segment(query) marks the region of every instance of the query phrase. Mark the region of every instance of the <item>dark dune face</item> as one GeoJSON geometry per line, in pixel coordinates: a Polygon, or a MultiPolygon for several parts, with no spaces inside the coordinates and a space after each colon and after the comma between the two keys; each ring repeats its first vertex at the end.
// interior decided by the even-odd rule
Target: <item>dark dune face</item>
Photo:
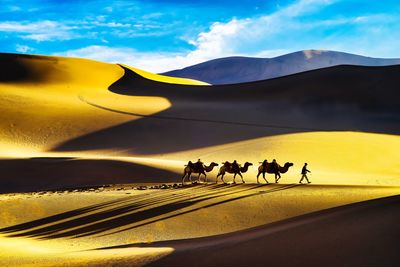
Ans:
{"type": "Polygon", "coordinates": [[[163,241],[150,244],[140,244],[128,245],[119,247],[172,247],[176,250],[171,254],[148,266],[177,266],[184,262],[191,262],[193,266],[397,266],[400,259],[398,251],[399,227],[400,196],[393,196],[344,206],[304,215],[279,222],[244,231],[211,237],[196,238],[187,240],[163,241]]]}
{"type": "Polygon", "coordinates": [[[149,182],[149,177],[160,177],[157,179],[152,178],[152,182],[176,182],[176,174],[168,171],[133,163],[114,160],[88,160],[76,158],[30,158],[28,159],[4,159],[0,160],[0,171],[3,175],[0,181],[0,193],[15,192],[28,192],[32,190],[41,190],[60,189],[68,187],[85,186],[89,186],[103,184],[121,184],[134,182],[141,183],[149,182]]]}
{"type": "MultiPolygon", "coordinates": [[[[396,134],[400,134],[400,105],[398,85],[400,81],[400,66],[374,67],[337,66],[269,80],[242,84],[211,86],[192,86],[161,83],[146,79],[125,68],[124,76],[108,88],[113,92],[124,95],[147,96],[161,96],[166,98],[173,104],[170,108],[162,112],[83,136],[64,143],[53,149],[60,151],[123,148],[129,147],[134,154],[148,154],[167,153],[222,144],[254,138],[289,133],[315,131],[357,131],[396,134]]],[[[94,103],[88,103],[100,108],[107,109],[94,103]]],[[[119,110],[108,110],[114,112],[119,110]]],[[[141,114],[130,114],[136,116],[141,114]]]]}
{"type": "Polygon", "coordinates": [[[256,81],[274,78],[302,72],[312,70],[340,65],[378,66],[394,65],[400,64],[400,59],[384,59],[365,57],[341,52],[329,51],[308,50],[293,53],[273,58],[230,57],[217,59],[180,69],[171,71],[164,73],[166,75],[201,80],[215,85],[222,84],[229,84],[256,81]]]}
{"type": "Polygon", "coordinates": [[[55,63],[57,59],[49,57],[39,56],[12,54],[2,53],[0,56],[0,83],[28,83],[46,81],[48,76],[55,70],[52,67],[53,63],[55,63]],[[32,65],[31,59],[38,60],[42,61],[42,64],[32,65]]]}

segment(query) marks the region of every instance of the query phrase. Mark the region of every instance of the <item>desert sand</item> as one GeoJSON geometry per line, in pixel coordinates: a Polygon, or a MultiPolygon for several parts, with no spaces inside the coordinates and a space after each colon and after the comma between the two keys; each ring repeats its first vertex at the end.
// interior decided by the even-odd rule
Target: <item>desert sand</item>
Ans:
{"type": "MultiPolygon", "coordinates": [[[[0,264],[7,266],[34,265],[43,266],[119,265],[136,266],[151,264],[170,266],[190,261],[200,265],[242,264],[238,257],[244,257],[254,249],[253,265],[265,265],[266,250],[279,255],[270,263],[276,266],[286,250],[289,255],[281,265],[291,265],[296,257],[309,263],[312,258],[298,256],[308,248],[316,249],[339,233],[342,239],[328,244],[314,260],[316,264],[329,262],[328,247],[337,252],[337,245],[354,238],[345,235],[357,228],[363,240],[391,248],[393,241],[370,233],[382,225],[383,236],[399,236],[395,218],[397,198],[370,200],[399,194],[400,185],[399,154],[400,145],[398,76],[399,66],[375,67],[340,66],[257,82],[225,86],[211,86],[199,81],[173,78],[149,73],[128,66],[71,58],[1,54],[0,59],[0,201],[0,264]],[[215,184],[218,167],[207,175],[211,183],[180,187],[171,187],[180,182],[184,164],[200,158],[207,163],[228,161],[252,162],[253,166],[244,175],[245,185],[215,184]],[[256,184],[257,164],[265,159],[295,163],[282,177],[281,184],[256,184]],[[311,185],[299,185],[300,170],[304,162],[309,162],[311,185]],[[152,186],[166,184],[166,189],[136,190],[141,185],[152,186]],[[361,229],[353,225],[354,215],[364,219],[361,229]],[[334,229],[335,223],[348,220],[352,226],[334,229]],[[314,231],[314,244],[307,243],[303,238],[314,231]],[[285,242],[291,242],[293,249],[286,249],[285,242]],[[298,227],[306,223],[312,231],[298,227]],[[318,232],[325,228],[330,229],[325,235],[318,232]],[[294,247],[298,241],[302,249],[294,247]],[[201,250],[210,258],[202,257],[201,250]]],[[[349,242],[345,247],[352,252],[356,260],[340,261],[339,265],[352,265],[366,251],[349,242]]],[[[385,254],[381,250],[365,264],[375,265],[385,254]]],[[[383,265],[390,266],[397,258],[389,251],[383,265]]],[[[273,181],[272,175],[267,175],[269,182],[273,181]]],[[[231,183],[232,176],[224,178],[231,183]]]]}

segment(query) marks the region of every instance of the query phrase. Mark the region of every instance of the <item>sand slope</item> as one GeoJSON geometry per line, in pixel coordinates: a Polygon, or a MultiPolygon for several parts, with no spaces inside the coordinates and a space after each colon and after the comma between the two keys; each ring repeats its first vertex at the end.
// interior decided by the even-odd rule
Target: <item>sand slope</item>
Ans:
{"type": "MultiPolygon", "coordinates": [[[[267,81],[227,86],[205,86],[201,82],[173,79],[143,72],[134,68],[80,59],[2,54],[0,60],[0,193],[19,192],[0,195],[0,266],[74,266],[143,265],[151,263],[165,265],[195,260],[200,264],[240,264],[241,248],[251,264],[261,265],[260,256],[270,250],[278,255],[271,263],[291,264],[296,257],[305,262],[311,259],[298,254],[304,250],[287,250],[293,257],[284,258],[282,249],[297,243],[309,249],[324,242],[329,245],[321,251],[320,264],[331,257],[326,251],[338,249],[338,256],[359,255],[352,236],[333,239],[332,221],[343,221],[343,233],[349,232],[366,241],[391,248],[394,233],[385,244],[378,234],[365,235],[370,230],[387,237],[395,220],[397,199],[347,208],[342,212],[332,211],[284,222],[280,226],[279,221],[308,213],[357,202],[399,194],[399,188],[385,185],[399,185],[399,90],[399,66],[367,68],[363,67],[343,66],[319,70],[267,81]],[[260,185],[252,183],[236,185],[211,184],[164,189],[135,190],[135,182],[149,184],[179,181],[184,163],[200,157],[207,162],[228,160],[251,161],[254,165],[245,175],[246,182],[255,182],[257,161],[276,158],[281,163],[289,160],[295,164],[282,178],[282,184],[260,185]],[[313,185],[298,185],[299,171],[305,160],[310,163],[313,185]],[[349,243],[356,250],[342,251],[335,240],[349,243]],[[353,227],[356,218],[364,218],[365,226],[356,231],[353,227]],[[314,233],[313,244],[304,241],[307,233],[314,233]],[[309,227],[305,233],[299,226],[305,223],[309,227]],[[102,185],[117,183],[126,184],[110,187],[102,185]],[[197,254],[199,244],[205,253],[197,254]],[[328,229],[326,234],[320,232],[321,227],[328,229]],[[247,257],[253,249],[255,257],[247,257]],[[217,247],[222,254],[214,254],[217,247]],[[349,185],[325,185],[330,183],[349,185]]],[[[371,262],[381,257],[382,250],[376,250],[378,254],[369,254],[371,262]]],[[[386,265],[397,259],[389,250],[386,265]]],[[[216,174],[215,170],[208,175],[212,182],[216,174]]],[[[359,263],[357,258],[349,263],[359,263]]]]}
{"type": "MultiPolygon", "coordinates": [[[[200,157],[207,162],[214,161],[218,163],[227,160],[251,161],[254,165],[245,177],[247,181],[254,183],[258,161],[276,158],[281,164],[288,161],[296,164],[286,175],[286,182],[296,182],[302,164],[306,161],[310,163],[316,183],[374,184],[399,185],[398,126],[399,106],[397,85],[399,66],[379,67],[340,66],[259,82],[226,86],[192,86],[201,82],[182,80],[178,81],[160,76],[147,74],[133,68],[80,59],[3,54],[1,58],[2,76],[0,103],[0,140],[1,154],[0,171],[11,174],[1,181],[3,191],[12,191],[69,186],[77,181],[84,186],[96,183],[158,181],[179,181],[182,166],[189,160],[195,160],[200,157]],[[35,158],[55,158],[40,163],[35,158]],[[57,170],[75,169],[61,172],[57,170]],[[106,177],[98,173],[108,173],[106,177]],[[77,175],[81,178],[70,178],[77,175]]],[[[208,176],[215,177],[217,169],[208,176]]]]}
{"type": "MultiPolygon", "coordinates": [[[[197,262],[213,264],[215,254],[207,252],[215,251],[215,245],[223,251],[243,248],[250,263],[260,251],[273,251],[273,247],[254,246],[255,254],[248,251],[245,244],[252,245],[259,236],[261,240],[269,240],[272,233],[282,228],[286,231],[299,224],[279,224],[270,231],[268,224],[303,214],[365,200],[393,195],[399,192],[399,187],[334,186],[298,185],[294,184],[258,186],[249,184],[232,186],[214,185],[189,187],[182,189],[133,191],[130,187],[116,187],[83,192],[56,192],[0,195],[0,264],[8,266],[22,266],[35,263],[41,266],[70,266],[118,264],[124,266],[140,266],[145,263],[153,262],[176,251],[177,258],[172,253],[172,259],[177,259],[185,255],[196,258],[197,244],[207,251],[199,255],[210,255],[211,262],[205,257],[197,262]],[[212,236],[226,234],[228,236],[219,236],[191,241],[192,238],[212,236]],[[260,227],[255,229],[245,230],[253,227],[260,227]]],[[[352,210],[345,214],[369,214],[370,207],[363,210],[352,210]]],[[[293,240],[289,237],[276,243],[287,242],[294,244],[302,240],[293,235],[293,240]]],[[[224,257],[225,260],[233,259],[231,264],[241,261],[231,257],[224,257]]],[[[389,224],[393,222],[392,218],[381,216],[389,224]]],[[[314,220],[307,220],[311,227],[314,220]]],[[[317,240],[319,236],[309,235],[317,240]]],[[[364,219],[364,223],[372,222],[364,219]]],[[[173,266],[179,261],[173,261],[173,266]]]]}
{"type": "Polygon", "coordinates": [[[400,260],[400,256],[398,252],[398,241],[400,237],[399,215],[400,197],[396,196],[372,201],[368,201],[298,217],[273,224],[232,234],[213,237],[172,242],[161,242],[151,245],[163,247],[170,246],[176,248],[174,253],[149,266],[167,266],[180,265],[184,262],[190,262],[194,266],[249,266],[294,266],[298,265],[317,266],[396,266],[400,260]]]}

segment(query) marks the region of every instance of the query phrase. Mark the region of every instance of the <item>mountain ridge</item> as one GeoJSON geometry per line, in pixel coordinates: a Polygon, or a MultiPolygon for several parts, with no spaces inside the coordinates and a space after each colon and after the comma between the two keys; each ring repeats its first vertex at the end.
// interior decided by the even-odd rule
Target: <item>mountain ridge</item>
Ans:
{"type": "Polygon", "coordinates": [[[162,73],[164,75],[186,78],[197,79],[214,85],[242,83],[270,79],[312,70],[341,65],[374,66],[381,66],[396,65],[400,64],[400,59],[375,58],[363,56],[341,52],[324,50],[305,50],[271,58],[263,58],[235,56],[215,59],[181,69],[174,70],[162,73]]]}

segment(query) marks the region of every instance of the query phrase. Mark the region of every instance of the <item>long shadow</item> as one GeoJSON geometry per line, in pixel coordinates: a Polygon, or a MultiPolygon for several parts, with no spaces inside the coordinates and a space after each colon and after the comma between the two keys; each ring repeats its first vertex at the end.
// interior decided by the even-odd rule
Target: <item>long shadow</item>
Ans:
{"type": "Polygon", "coordinates": [[[399,134],[400,94],[396,87],[400,82],[399,72],[400,66],[370,68],[349,66],[338,66],[330,68],[312,71],[275,79],[243,84],[216,86],[195,86],[168,84],[145,79],[125,67],[125,75],[109,87],[110,91],[121,95],[144,96],[159,96],[167,98],[173,104],[169,109],[150,116],[115,109],[97,104],[95,99],[82,99],[93,106],[111,112],[116,112],[143,118],[82,136],[68,141],[52,149],[66,151],[117,148],[130,150],[137,154],[159,154],[210,146],[266,136],[315,130],[334,131],[347,130],[399,134]]]}
{"type": "Polygon", "coordinates": [[[165,192],[161,191],[156,193],[152,192],[149,198],[149,193],[145,193],[142,195],[125,197],[110,201],[105,202],[98,204],[92,205],[78,209],[61,213],[51,216],[20,224],[0,229],[0,233],[9,233],[22,231],[54,223],[89,213],[99,210],[123,204],[123,203],[135,201],[136,203],[140,203],[146,200],[157,197],[160,195],[165,194],[165,192]]]}
{"type": "Polygon", "coordinates": [[[202,193],[207,187],[195,188],[190,187],[178,190],[178,192],[160,191],[156,193],[152,192],[150,196],[147,194],[140,196],[128,197],[113,201],[103,203],[63,213],[33,221],[13,226],[0,229],[0,232],[8,233],[13,232],[17,232],[43,226],[42,228],[25,232],[27,235],[41,233],[63,229],[66,229],[70,227],[76,226],[106,218],[115,214],[119,214],[130,210],[134,210],[176,199],[187,198],[194,194],[202,193]],[[77,216],[103,208],[112,208],[97,213],[81,217],[77,216]],[[49,226],[45,226],[48,224],[54,224],[49,226]],[[60,223],[56,223],[59,221],[64,221],[60,223]],[[116,206],[115,209],[111,207],[116,206]],[[76,218],[71,218],[72,217],[78,217],[76,218]]]}
{"type": "MultiPolygon", "coordinates": [[[[339,223],[335,216],[345,216],[350,215],[356,217],[363,214],[355,211],[366,210],[373,210],[382,207],[390,206],[394,207],[398,210],[400,199],[400,195],[392,196],[364,201],[326,209],[297,216],[283,220],[252,228],[239,231],[233,233],[223,234],[215,236],[205,237],[174,240],[167,240],[152,242],[153,243],[144,242],[104,247],[93,249],[94,250],[101,250],[116,249],[136,247],[173,247],[175,248],[182,244],[182,242],[193,244],[197,244],[202,241],[206,241],[221,237],[219,238],[234,236],[240,236],[250,232],[261,230],[266,232],[266,230],[271,229],[270,233],[274,232],[275,229],[281,233],[285,233],[285,229],[293,226],[301,229],[306,235],[309,234],[303,230],[304,225],[309,224],[313,225],[314,221],[325,221],[327,220],[332,221],[332,228],[339,223]]],[[[325,229],[319,229],[323,231],[325,229]]]]}
{"type": "Polygon", "coordinates": [[[293,185],[284,186],[267,191],[251,193],[252,190],[261,187],[260,185],[248,186],[218,186],[213,185],[193,190],[178,190],[167,195],[161,194],[157,196],[144,197],[137,201],[133,198],[129,199],[125,199],[118,203],[111,203],[109,207],[106,202],[101,211],[89,210],[92,213],[82,216],[77,210],[70,213],[66,213],[2,229],[0,229],[0,232],[8,233],[10,237],[33,237],[41,239],[48,239],[70,237],[80,237],[98,234],[114,229],[124,227],[123,229],[119,229],[111,234],[135,228],[155,222],[163,220],[196,211],[201,207],[189,208],[195,205],[211,200],[223,197],[229,197],[235,194],[246,194],[231,199],[223,200],[201,206],[204,208],[263,193],[279,191],[293,187],[293,185]],[[75,217],[69,220],[64,218],[69,214],[76,214],[75,217]],[[180,209],[190,209],[179,213],[180,209]]]}
{"type": "MultiPolygon", "coordinates": [[[[136,228],[153,223],[171,218],[194,212],[202,209],[211,207],[238,200],[258,195],[267,194],[279,191],[285,190],[296,187],[302,185],[296,184],[291,184],[287,185],[283,185],[282,187],[272,189],[249,194],[242,196],[235,197],[220,201],[196,208],[183,212],[180,213],[167,216],[160,219],[156,219],[145,223],[140,224],[121,230],[110,233],[107,235],[118,233],[122,231],[124,231],[136,228]]],[[[266,185],[258,185],[254,188],[257,188],[266,185]]]]}
{"type": "Polygon", "coordinates": [[[27,230],[33,228],[44,225],[71,218],[72,217],[76,217],[88,213],[104,208],[119,204],[126,201],[133,197],[124,198],[106,202],[99,204],[93,205],[78,209],[66,212],[60,213],[55,215],[24,223],[8,227],[2,228],[0,229],[0,233],[10,233],[14,232],[27,230]]]}
{"type": "MultiPolygon", "coordinates": [[[[251,189],[246,188],[244,189],[234,191],[228,188],[222,188],[218,191],[210,192],[193,197],[193,194],[190,194],[186,197],[177,196],[166,201],[173,201],[165,204],[165,201],[161,199],[158,203],[152,203],[155,204],[161,204],[161,205],[149,208],[144,210],[139,208],[137,209],[130,207],[120,210],[106,212],[103,217],[104,220],[97,223],[91,224],[65,232],[52,234],[48,232],[45,233],[46,235],[45,239],[52,238],[75,237],[82,237],[96,234],[127,225],[143,221],[179,210],[196,204],[208,200],[218,197],[227,195],[231,195],[239,192],[243,192],[251,189]],[[222,191],[227,191],[226,193],[222,191]],[[109,216],[111,212],[111,217],[109,216]]],[[[33,237],[40,237],[36,233],[33,237]]],[[[94,222],[99,220],[92,220],[93,218],[90,219],[94,222]]]]}
{"type": "MultiPolygon", "coordinates": [[[[149,194],[145,194],[138,196],[127,197],[78,209],[66,212],[40,219],[25,223],[20,224],[13,226],[0,229],[0,233],[5,233],[20,232],[26,230],[30,231],[25,232],[27,235],[48,232],[63,229],[74,226],[84,224],[90,218],[95,222],[97,218],[92,215],[88,215],[80,217],[79,216],[98,210],[109,208],[107,211],[114,211],[117,209],[123,209],[127,207],[134,209],[138,207],[145,207],[159,202],[166,201],[176,195],[173,191],[169,194],[164,191],[160,191],[158,192],[149,194]],[[29,230],[29,229],[43,226],[41,228],[34,230],[29,230]],[[46,226],[46,225],[51,224],[53,225],[46,226]],[[64,221],[60,223],[56,222],[64,221]]],[[[180,190],[180,196],[186,196],[189,188],[180,190]]],[[[95,215],[100,214],[107,218],[108,213],[105,215],[104,209],[95,215]]]]}

